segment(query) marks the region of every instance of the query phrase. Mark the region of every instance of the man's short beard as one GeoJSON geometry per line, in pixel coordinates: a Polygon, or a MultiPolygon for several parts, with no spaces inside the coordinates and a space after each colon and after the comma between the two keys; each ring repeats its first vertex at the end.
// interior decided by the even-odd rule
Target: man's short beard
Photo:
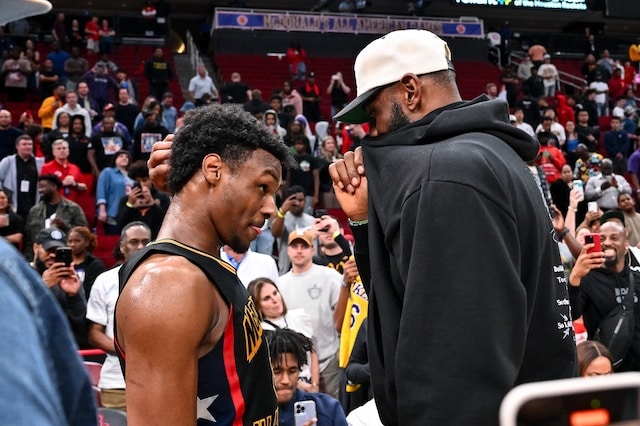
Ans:
{"type": "Polygon", "coordinates": [[[391,119],[389,124],[388,133],[393,132],[411,123],[409,119],[404,113],[401,108],[399,104],[394,100],[391,107],[391,119]]]}
{"type": "Polygon", "coordinates": [[[615,270],[616,267],[618,262],[618,258],[617,254],[612,258],[605,258],[604,265],[605,268],[615,270]]]}
{"type": "Polygon", "coordinates": [[[46,192],[41,195],[40,199],[46,203],[47,203],[51,202],[53,198],[53,193],[49,192],[46,192]]]}

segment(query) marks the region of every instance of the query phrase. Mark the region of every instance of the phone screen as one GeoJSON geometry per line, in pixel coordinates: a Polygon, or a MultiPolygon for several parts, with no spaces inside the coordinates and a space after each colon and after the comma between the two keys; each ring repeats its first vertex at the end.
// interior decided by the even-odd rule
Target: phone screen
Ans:
{"type": "MultiPolygon", "coordinates": [[[[626,422],[640,419],[638,409],[638,387],[633,387],[575,393],[532,399],[523,404],[518,413],[517,418],[517,426],[587,426],[625,424],[635,424],[626,422]]],[[[586,378],[582,380],[598,380],[586,378]]]]}

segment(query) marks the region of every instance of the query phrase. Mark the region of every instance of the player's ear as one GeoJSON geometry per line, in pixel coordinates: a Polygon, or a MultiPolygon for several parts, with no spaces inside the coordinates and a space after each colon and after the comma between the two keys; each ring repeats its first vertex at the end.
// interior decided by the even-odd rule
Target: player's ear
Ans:
{"type": "Polygon", "coordinates": [[[219,155],[214,153],[210,153],[203,159],[202,164],[202,172],[205,179],[208,182],[214,185],[220,180],[221,174],[221,170],[224,163],[219,155]]]}

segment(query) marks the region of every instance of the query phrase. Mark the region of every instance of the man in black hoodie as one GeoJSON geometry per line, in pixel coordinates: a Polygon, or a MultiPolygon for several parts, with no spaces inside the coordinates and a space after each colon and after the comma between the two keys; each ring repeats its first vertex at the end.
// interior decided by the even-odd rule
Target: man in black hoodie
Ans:
{"type": "Polygon", "coordinates": [[[576,376],[575,347],[566,282],[549,215],[532,177],[522,162],[536,157],[539,144],[509,123],[507,103],[482,96],[466,103],[460,99],[448,45],[434,34],[421,30],[400,30],[379,38],[363,49],[354,63],[358,97],[334,117],[338,121],[370,124],[369,136],[363,139],[361,147],[330,167],[338,199],[350,219],[356,242],[355,257],[369,297],[368,345],[372,385],[380,418],[385,425],[496,425],[501,398],[513,387],[521,383],[576,376]]]}

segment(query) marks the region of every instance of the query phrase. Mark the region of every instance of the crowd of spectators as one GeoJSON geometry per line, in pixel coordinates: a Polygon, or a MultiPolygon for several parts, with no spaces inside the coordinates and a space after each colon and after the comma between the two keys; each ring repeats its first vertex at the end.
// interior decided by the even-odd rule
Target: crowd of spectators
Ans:
{"type": "MultiPolygon", "coordinates": [[[[320,99],[330,99],[331,115],[347,103],[352,91],[338,70],[326,86],[316,81],[316,75],[305,66],[300,45],[292,45],[298,56],[291,66],[292,78],[267,95],[243,82],[239,72],[233,72],[228,83],[217,87],[202,65],[187,87],[191,99],[177,110],[169,85],[176,76],[161,47],[144,63],[143,76],[149,81],[149,96],[145,99],[126,71],[112,62],[115,32],[107,19],[91,18],[83,29],[75,19],[68,30],[63,13],[57,15],[52,30],[53,40],[43,58],[31,39],[8,39],[0,28],[3,78],[0,85],[8,105],[0,110],[0,235],[21,250],[56,296],[81,348],[98,347],[108,352],[110,368],[105,373],[103,392],[122,385],[113,357],[112,306],[118,290],[112,269],[104,276],[105,264],[92,255],[101,234],[119,236],[114,252],[122,261],[157,235],[170,199],[152,185],[146,165],[152,146],[182,125],[181,113],[212,102],[240,104],[291,149],[299,168],[286,171],[278,196],[276,217],[266,222],[249,252],[239,254],[225,247],[219,256],[237,269],[261,316],[271,342],[278,401],[285,416],[280,423],[289,425],[293,401],[310,398],[316,402],[320,424],[346,424],[345,414],[370,399],[365,334],[358,331],[366,316],[366,299],[349,242],[338,220],[325,211],[338,208],[328,171],[329,165],[357,146],[368,131],[367,125],[343,125],[321,115],[320,99]],[[56,248],[67,245],[73,249],[74,280],[69,279],[69,267],[54,261],[56,248]],[[38,112],[10,110],[12,103],[19,103],[29,96],[40,99],[38,112]],[[363,396],[353,398],[359,387],[363,396]]],[[[541,142],[538,158],[529,166],[540,185],[560,241],[568,281],[583,252],[585,231],[599,232],[607,212],[620,211],[631,244],[640,248],[640,216],[635,207],[640,188],[640,158],[636,72],[630,61],[614,61],[606,50],[588,52],[582,69],[587,84],[573,94],[564,92],[551,57],[542,46],[535,46],[518,66],[504,68],[499,81],[486,84],[487,96],[506,100],[511,108],[511,123],[541,142]],[[576,186],[584,187],[581,199],[576,186]]],[[[582,375],[610,374],[614,366],[598,368],[590,364],[612,358],[605,348],[588,349],[586,343],[579,352],[582,375]]],[[[118,391],[113,407],[126,410],[124,396],[118,391]]],[[[585,319],[590,338],[592,323],[585,319]]],[[[571,304],[578,303],[575,289],[571,304]]]]}

